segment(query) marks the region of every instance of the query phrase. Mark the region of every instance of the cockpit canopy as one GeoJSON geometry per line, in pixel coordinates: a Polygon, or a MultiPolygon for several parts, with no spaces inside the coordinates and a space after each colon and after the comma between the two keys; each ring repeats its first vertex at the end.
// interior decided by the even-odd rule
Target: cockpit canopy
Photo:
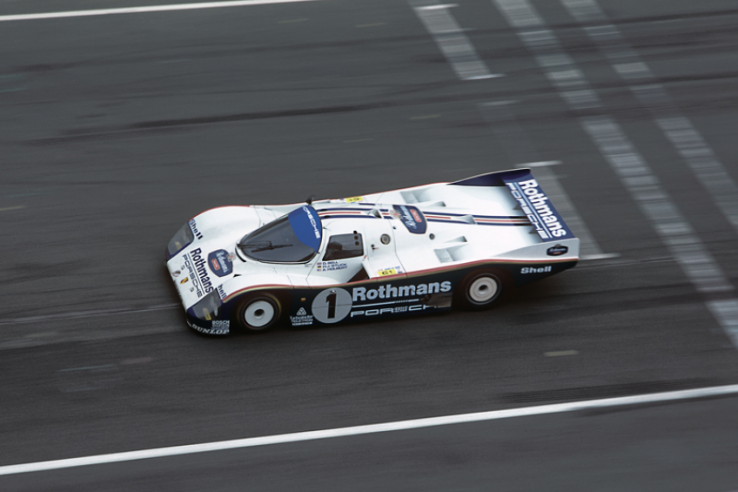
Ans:
{"type": "Polygon", "coordinates": [[[239,241],[238,247],[247,257],[258,261],[272,263],[299,263],[309,261],[319,250],[322,238],[322,227],[320,219],[315,210],[309,205],[304,205],[284,216],[250,233],[239,241]]]}

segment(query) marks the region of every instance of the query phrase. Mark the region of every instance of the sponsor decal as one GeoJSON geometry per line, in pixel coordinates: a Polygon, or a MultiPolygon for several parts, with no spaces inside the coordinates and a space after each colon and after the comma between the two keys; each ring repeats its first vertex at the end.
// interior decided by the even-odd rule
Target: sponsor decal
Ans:
{"type": "Polygon", "coordinates": [[[199,239],[203,239],[203,237],[202,233],[198,230],[196,220],[192,218],[189,222],[189,225],[194,235],[199,239]]]}
{"type": "Polygon", "coordinates": [[[324,290],[317,295],[312,303],[312,316],[308,315],[306,310],[301,307],[291,319],[293,327],[299,323],[312,324],[312,318],[322,323],[330,324],[338,322],[348,317],[368,316],[405,313],[441,308],[450,307],[450,293],[452,289],[451,281],[443,281],[397,286],[389,284],[378,286],[377,288],[353,287],[350,292],[342,288],[332,288],[324,290]],[[311,319],[302,319],[307,317],[311,319]]]}
{"type": "Polygon", "coordinates": [[[288,214],[289,221],[299,241],[317,251],[320,246],[322,234],[322,228],[319,217],[313,208],[307,204],[294,210],[288,214]]]}
{"type": "Polygon", "coordinates": [[[312,306],[312,315],[320,322],[329,324],[338,322],[344,319],[350,313],[352,306],[352,300],[351,295],[345,289],[339,288],[325,289],[317,295],[313,301],[312,306]]]}
{"type": "Polygon", "coordinates": [[[180,281],[180,284],[184,284],[188,282],[190,278],[186,277],[184,278],[180,281]]]}
{"type": "Polygon", "coordinates": [[[378,273],[379,276],[387,276],[394,275],[398,274],[398,270],[395,268],[391,268],[387,269],[379,270],[378,273]]]}
{"type": "Polygon", "coordinates": [[[227,295],[222,285],[217,287],[217,290],[221,300],[224,300],[227,296],[227,295]]]}
{"type": "Polygon", "coordinates": [[[207,293],[212,292],[214,288],[210,279],[205,265],[206,261],[202,256],[202,250],[199,248],[193,250],[189,253],[184,255],[185,266],[188,270],[195,289],[199,298],[207,293]]]}
{"type": "Polygon", "coordinates": [[[308,315],[304,307],[300,307],[295,316],[290,316],[290,321],[292,326],[304,326],[313,325],[314,319],[312,315],[308,315]]]}
{"type": "Polygon", "coordinates": [[[356,197],[352,197],[346,198],[343,200],[347,203],[349,203],[360,202],[364,200],[364,197],[362,196],[358,196],[356,197]]]}
{"type": "Polygon", "coordinates": [[[192,322],[188,318],[187,324],[192,328],[199,332],[207,334],[216,335],[225,335],[229,333],[230,329],[230,322],[227,320],[218,320],[212,321],[212,328],[206,328],[198,325],[192,322]]]}
{"type": "Polygon", "coordinates": [[[559,256],[567,253],[569,248],[563,245],[558,244],[554,246],[547,249],[547,255],[552,256],[559,256]]]}
{"type": "Polygon", "coordinates": [[[374,316],[384,314],[394,314],[408,312],[414,312],[423,311],[426,309],[434,307],[422,304],[415,304],[417,305],[401,306],[389,307],[364,310],[356,310],[351,312],[351,318],[359,316],[374,316]]]}
{"type": "Polygon", "coordinates": [[[541,267],[535,268],[537,267],[525,267],[521,268],[521,274],[528,274],[543,273],[552,272],[552,266],[548,265],[548,266],[541,267]]]}
{"type": "Polygon", "coordinates": [[[307,216],[311,226],[312,226],[314,235],[315,235],[315,238],[320,239],[321,235],[319,228],[318,230],[317,222],[314,215],[308,207],[304,206],[302,208],[305,213],[307,216]]]}
{"type": "Polygon", "coordinates": [[[414,285],[405,285],[397,287],[390,284],[382,285],[375,289],[368,289],[365,287],[354,287],[352,290],[352,302],[380,299],[391,299],[421,295],[450,292],[452,288],[451,281],[425,283],[414,285]]]}
{"type": "Polygon", "coordinates": [[[175,279],[176,278],[181,274],[181,271],[179,270],[177,270],[172,273],[172,275],[175,279]]]}
{"type": "Polygon", "coordinates": [[[553,240],[556,238],[573,237],[573,235],[558,216],[554,206],[548,203],[549,199],[543,192],[535,178],[523,181],[506,181],[506,184],[514,198],[517,200],[521,208],[535,228],[540,237],[545,241],[553,240]]]}
{"type": "Polygon", "coordinates": [[[393,217],[397,218],[405,225],[409,232],[416,234],[424,234],[427,229],[427,223],[425,218],[420,210],[413,206],[407,205],[394,205],[391,214],[393,217]]]}
{"type": "Polygon", "coordinates": [[[233,272],[233,263],[229,256],[229,253],[225,250],[221,249],[210,253],[208,256],[208,263],[213,273],[214,273],[219,277],[227,276],[233,272]]]}
{"type": "Polygon", "coordinates": [[[313,325],[314,321],[313,316],[308,315],[306,316],[290,316],[291,326],[308,326],[313,325]]]}
{"type": "Polygon", "coordinates": [[[338,261],[327,261],[325,262],[318,262],[316,266],[318,272],[335,271],[343,270],[348,268],[348,263],[342,263],[338,261]]]}

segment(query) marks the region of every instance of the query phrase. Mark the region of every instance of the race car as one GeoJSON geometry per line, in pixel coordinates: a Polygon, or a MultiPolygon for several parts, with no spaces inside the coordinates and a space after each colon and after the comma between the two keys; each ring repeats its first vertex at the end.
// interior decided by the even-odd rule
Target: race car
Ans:
{"type": "Polygon", "coordinates": [[[450,183],[437,183],[361,196],[274,206],[229,206],[212,209],[195,216],[177,232],[166,247],[167,267],[184,307],[188,325],[202,334],[225,335],[237,329],[249,332],[264,332],[281,323],[293,326],[330,325],[341,322],[439,312],[453,308],[486,309],[495,304],[509,287],[538,280],[576,266],[580,244],[528,168],[484,174],[450,183]]]}

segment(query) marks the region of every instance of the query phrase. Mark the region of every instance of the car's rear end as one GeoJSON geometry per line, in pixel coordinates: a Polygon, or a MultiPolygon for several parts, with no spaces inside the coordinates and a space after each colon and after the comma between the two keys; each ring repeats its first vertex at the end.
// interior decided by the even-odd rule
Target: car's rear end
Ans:
{"type": "Polygon", "coordinates": [[[502,202],[508,203],[507,215],[511,217],[524,217],[528,220],[522,225],[518,219],[515,227],[510,229],[512,235],[499,248],[493,258],[501,263],[512,274],[516,284],[520,285],[549,276],[575,266],[579,258],[579,240],[570,229],[529,169],[519,169],[487,174],[452,183],[456,187],[487,187],[490,191],[494,190],[498,197],[506,189],[505,195],[513,200],[496,200],[497,207],[502,202]]]}

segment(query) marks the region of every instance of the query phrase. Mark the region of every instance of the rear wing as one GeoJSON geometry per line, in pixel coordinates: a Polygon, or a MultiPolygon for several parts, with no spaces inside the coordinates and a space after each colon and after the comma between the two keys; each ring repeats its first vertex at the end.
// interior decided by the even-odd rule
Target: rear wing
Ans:
{"type": "Polygon", "coordinates": [[[465,179],[450,184],[464,186],[503,186],[507,188],[513,197],[518,203],[518,207],[525,213],[543,242],[550,242],[576,238],[572,232],[540,186],[530,169],[517,169],[513,170],[489,173],[465,179]]]}

